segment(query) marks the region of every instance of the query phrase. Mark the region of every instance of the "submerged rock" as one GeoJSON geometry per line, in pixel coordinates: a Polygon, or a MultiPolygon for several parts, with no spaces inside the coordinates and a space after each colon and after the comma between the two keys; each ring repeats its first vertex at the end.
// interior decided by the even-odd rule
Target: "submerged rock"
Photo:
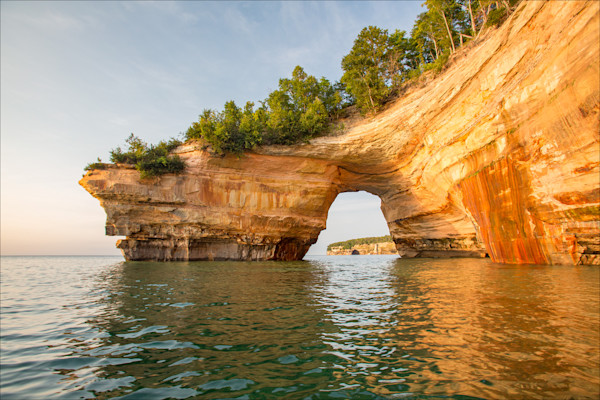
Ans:
{"type": "Polygon", "coordinates": [[[185,173],[141,181],[137,171],[124,165],[88,172],[79,183],[101,202],[107,214],[106,234],[125,236],[118,244],[127,260],[191,260],[195,259],[292,260],[302,258],[325,225],[329,207],[340,192],[365,190],[382,198],[382,210],[399,254],[404,257],[490,256],[493,261],[504,263],[535,263],[600,264],[600,248],[599,49],[599,2],[522,2],[506,23],[451,59],[449,67],[435,79],[426,76],[381,113],[369,119],[347,121],[343,134],[315,139],[308,145],[262,147],[241,156],[215,156],[191,142],[176,150],[186,164],[185,173]]]}

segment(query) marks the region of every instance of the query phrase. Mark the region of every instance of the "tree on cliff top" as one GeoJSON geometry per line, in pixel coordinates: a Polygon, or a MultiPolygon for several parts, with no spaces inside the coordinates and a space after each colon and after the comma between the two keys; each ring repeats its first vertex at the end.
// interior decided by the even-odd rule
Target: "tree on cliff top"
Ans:
{"type": "Polygon", "coordinates": [[[278,144],[287,145],[305,141],[321,133],[328,127],[329,121],[342,107],[342,96],[337,88],[324,78],[318,79],[305,73],[302,67],[296,66],[290,78],[279,79],[279,88],[271,93],[258,109],[254,110],[254,103],[248,102],[243,110],[237,107],[233,101],[226,102],[223,112],[204,110],[198,121],[193,123],[185,134],[188,139],[204,139],[216,153],[240,153],[259,144],[278,144]]]}
{"type": "Polygon", "coordinates": [[[312,76],[306,74],[302,67],[296,66],[290,79],[284,78],[279,80],[279,88],[271,93],[265,101],[267,108],[267,128],[263,136],[265,144],[291,144],[307,140],[323,132],[327,127],[330,117],[336,114],[341,107],[342,96],[328,80],[323,77],[319,80],[312,76]]]}
{"type": "Polygon", "coordinates": [[[473,38],[491,19],[494,23],[500,17],[488,18],[492,11],[503,9],[509,10],[498,16],[506,16],[517,0],[427,0],[422,4],[429,9],[419,15],[409,38],[404,31],[396,31],[390,35],[387,30],[372,26],[365,27],[355,40],[351,51],[342,60],[343,75],[340,82],[333,85],[325,78],[318,79],[308,74],[299,66],[295,67],[290,78],[279,79],[279,88],[271,92],[255,111],[253,102],[248,102],[242,111],[233,101],[225,103],[224,111],[204,110],[197,121],[192,124],[186,134],[187,139],[204,139],[216,153],[240,153],[261,144],[290,145],[308,140],[326,131],[333,117],[338,115],[343,106],[355,103],[362,114],[377,112],[401,83],[431,69],[440,71],[451,53],[455,51],[458,43],[462,44],[464,38],[473,38]]]}
{"type": "Polygon", "coordinates": [[[457,24],[463,20],[464,20],[459,3],[455,0],[426,0],[423,5],[426,5],[428,9],[428,13],[433,20],[439,20],[438,24],[443,26],[445,31],[445,41],[447,41],[451,55],[456,51],[455,38],[457,35],[457,24]]]}
{"type": "Polygon", "coordinates": [[[342,61],[342,67],[344,73],[341,79],[347,90],[354,98],[358,107],[363,114],[378,111],[389,96],[393,88],[405,79],[409,71],[417,67],[418,63],[418,58],[413,41],[405,36],[405,32],[396,30],[393,34],[388,34],[387,30],[372,26],[368,26],[361,31],[355,41],[350,53],[345,56],[342,61]]]}
{"type": "Polygon", "coordinates": [[[350,53],[344,57],[341,64],[344,71],[341,81],[346,86],[346,90],[356,99],[356,104],[363,113],[377,111],[389,94],[389,83],[391,79],[391,72],[395,72],[396,68],[391,57],[391,44],[387,30],[372,26],[368,26],[363,29],[355,40],[350,53]]]}
{"type": "MultiPolygon", "coordinates": [[[[521,0],[426,0],[423,4],[429,9],[417,17],[409,38],[405,37],[405,32],[396,30],[392,35],[387,30],[371,26],[365,27],[355,40],[351,51],[342,60],[343,75],[341,81],[332,85],[324,76],[319,80],[308,74],[298,65],[294,70],[291,78],[280,79],[278,89],[269,94],[256,110],[250,101],[241,110],[232,100],[226,103],[223,111],[204,109],[197,122],[192,123],[184,136],[188,139],[202,139],[211,146],[216,153],[240,153],[261,144],[274,144],[289,145],[308,140],[327,131],[333,118],[339,115],[341,108],[355,103],[363,114],[377,112],[400,84],[429,70],[441,71],[451,52],[456,50],[457,43],[462,45],[464,40],[477,38],[486,26],[498,25],[510,15],[521,0]]],[[[172,142],[162,142],[155,146],[149,146],[133,135],[126,140],[130,148],[125,152],[118,148],[110,152],[112,162],[130,163],[149,174],[163,173],[182,167],[166,149],[172,142]]],[[[100,161],[87,165],[86,170],[106,167],[100,161]]]]}
{"type": "Polygon", "coordinates": [[[438,42],[441,36],[442,28],[436,18],[432,18],[431,13],[423,12],[416,19],[411,35],[417,50],[420,56],[421,63],[432,63],[440,56],[443,50],[441,46],[438,42]]]}

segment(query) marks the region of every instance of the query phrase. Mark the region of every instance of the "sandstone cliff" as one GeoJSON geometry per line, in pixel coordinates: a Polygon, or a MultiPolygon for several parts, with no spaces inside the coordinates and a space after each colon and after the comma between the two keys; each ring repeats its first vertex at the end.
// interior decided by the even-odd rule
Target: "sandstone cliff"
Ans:
{"type": "Polygon", "coordinates": [[[397,250],[394,242],[378,242],[380,243],[364,244],[359,244],[355,245],[348,249],[341,246],[333,247],[327,250],[327,255],[386,255],[397,254],[397,250]]]}
{"type": "Polygon", "coordinates": [[[127,259],[183,260],[190,259],[301,259],[324,227],[329,207],[339,192],[365,190],[382,198],[382,209],[399,254],[404,257],[435,256],[489,256],[498,263],[541,263],[600,264],[599,23],[599,3],[594,1],[523,2],[505,24],[453,58],[447,71],[410,89],[384,111],[371,119],[347,122],[347,130],[341,135],[316,139],[305,145],[263,147],[242,156],[214,156],[190,143],[177,150],[187,165],[185,174],[164,176],[148,181],[140,181],[138,172],[126,165],[88,172],[79,183],[101,202],[107,214],[106,234],[127,236],[118,243],[127,259]]]}

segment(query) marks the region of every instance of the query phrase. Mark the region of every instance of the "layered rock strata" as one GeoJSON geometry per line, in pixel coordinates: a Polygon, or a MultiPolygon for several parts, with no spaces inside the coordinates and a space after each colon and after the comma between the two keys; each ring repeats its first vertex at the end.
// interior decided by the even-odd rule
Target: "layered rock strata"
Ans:
{"type": "Polygon", "coordinates": [[[204,150],[198,150],[193,143],[182,147],[177,151],[186,163],[186,174],[162,176],[151,180],[140,181],[139,174],[132,166],[117,165],[88,173],[79,183],[100,200],[107,214],[106,235],[127,236],[117,244],[127,260],[292,260],[301,259],[324,227],[328,209],[338,192],[334,180],[337,169],[325,161],[291,157],[248,154],[241,157],[231,156],[221,157],[212,155],[204,150]]]}
{"type": "Polygon", "coordinates": [[[184,174],[164,176],[144,182],[133,168],[119,165],[88,172],[80,182],[101,204],[107,212],[107,234],[127,236],[118,244],[127,259],[183,260],[190,259],[300,259],[325,227],[328,208],[340,192],[365,190],[382,198],[382,209],[399,254],[404,257],[433,256],[485,256],[502,263],[571,264],[600,264],[600,154],[599,123],[600,86],[599,43],[599,3],[594,1],[523,2],[504,25],[452,57],[448,68],[434,79],[426,76],[380,114],[371,118],[345,121],[345,131],[336,136],[318,138],[305,145],[261,147],[240,157],[212,155],[191,143],[177,150],[188,166],[184,174]]]}

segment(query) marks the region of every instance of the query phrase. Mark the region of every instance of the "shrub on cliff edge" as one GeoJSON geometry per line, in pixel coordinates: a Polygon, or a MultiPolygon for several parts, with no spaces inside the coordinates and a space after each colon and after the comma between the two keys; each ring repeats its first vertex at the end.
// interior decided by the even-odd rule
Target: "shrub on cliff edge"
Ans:
{"type": "Polygon", "coordinates": [[[96,162],[94,162],[87,164],[84,168],[85,171],[88,171],[96,169],[106,169],[106,164],[102,163],[102,160],[98,157],[96,162]]]}
{"type": "Polygon", "coordinates": [[[134,164],[136,168],[140,173],[142,178],[156,176],[167,173],[180,173],[185,167],[185,165],[178,155],[169,154],[182,143],[179,140],[172,138],[168,141],[162,141],[155,145],[149,145],[136,136],[132,133],[126,140],[129,148],[125,152],[119,147],[110,151],[110,160],[114,163],[121,163],[134,164]]]}

